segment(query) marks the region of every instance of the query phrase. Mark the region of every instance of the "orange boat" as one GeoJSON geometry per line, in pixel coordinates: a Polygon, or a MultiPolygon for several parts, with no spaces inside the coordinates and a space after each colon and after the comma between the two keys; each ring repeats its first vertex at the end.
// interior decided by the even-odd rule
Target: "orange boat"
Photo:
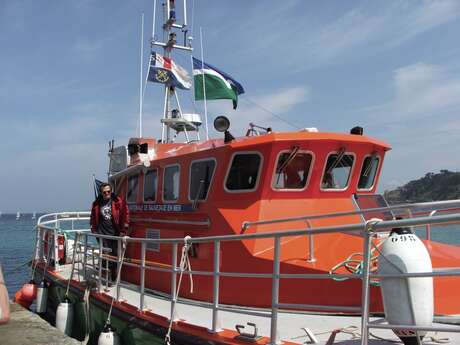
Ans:
{"type": "MultiPolygon", "coordinates": [[[[290,326],[278,327],[278,311],[298,313],[286,322],[289,326],[302,324],[306,315],[313,324],[318,313],[327,314],[335,330],[343,315],[357,319],[356,314],[362,315],[362,344],[367,344],[367,323],[370,314],[381,315],[384,311],[379,278],[373,275],[382,265],[380,247],[389,237],[390,231],[400,227],[445,222],[460,221],[459,202],[391,206],[376,192],[385,156],[391,148],[385,142],[365,136],[361,127],[355,127],[344,134],[324,132],[311,128],[290,132],[279,132],[250,123],[246,136],[234,138],[229,121],[224,115],[214,118],[214,126],[222,138],[200,140],[201,121],[199,115],[182,112],[176,88],[190,88],[186,73],[171,58],[174,49],[191,51],[190,42],[178,43],[175,31],[186,32],[186,24],[177,24],[174,0],[163,3],[165,42],[152,41],[152,46],[163,47],[164,55],[152,52],[149,64],[148,80],[164,84],[164,108],[161,140],[143,137],[141,122],[139,138],[131,138],[127,146],[110,146],[109,180],[117,194],[126,200],[130,211],[129,238],[111,237],[119,243],[117,262],[120,276],[111,290],[103,266],[107,258],[100,239],[103,235],[73,229],[74,221],[82,219],[82,213],[43,216],[38,220],[34,273],[43,278],[53,290],[49,295],[39,292],[56,309],[58,302],[83,299],[92,311],[91,320],[94,324],[81,335],[82,340],[94,330],[101,331],[106,319],[108,325],[113,308],[119,327],[134,334],[132,323],[150,335],[168,339],[172,329],[179,344],[243,344],[248,341],[264,344],[278,344],[278,331],[290,326]],[[234,312],[244,314],[235,321],[244,322],[248,316],[270,317],[270,326],[265,328],[265,337],[259,341],[256,325],[252,335],[242,331],[241,323],[236,325],[237,333],[219,326],[219,312],[234,312]],[[179,302],[190,306],[186,319],[176,319],[176,307],[179,302]],[[212,309],[211,321],[200,322],[201,311],[212,309]],[[72,221],[72,231],[67,232],[58,228],[65,220],[72,221]],[[453,204],[457,207],[452,218],[443,218],[442,213],[452,211],[453,204]],[[427,217],[433,209],[443,211],[431,218],[427,217]],[[165,312],[162,298],[166,298],[170,304],[165,312]],[[79,234],[73,240],[70,235],[73,231],[79,234]]],[[[426,240],[420,245],[434,268],[434,315],[451,318],[460,315],[459,283],[460,251],[458,246],[426,240]]],[[[201,81],[195,95],[203,88],[202,98],[231,98],[235,103],[243,87],[228,75],[210,65],[195,59],[195,85],[201,81]],[[203,91],[219,82],[228,88],[225,95],[203,91]],[[207,73],[215,77],[212,83],[204,82],[207,73]]],[[[421,242],[413,234],[400,238],[421,242]]],[[[416,272],[431,275],[431,267],[416,272]]],[[[147,343],[136,338],[126,344],[147,343]]],[[[312,341],[314,337],[302,326],[312,341]]],[[[235,325],[234,318],[227,325],[235,325]]]]}
{"type": "MultiPolygon", "coordinates": [[[[320,218],[245,227],[248,222],[303,216],[351,212],[370,207],[387,206],[382,197],[375,194],[385,154],[391,148],[383,142],[358,134],[343,134],[301,131],[286,133],[272,132],[256,136],[249,136],[228,141],[218,140],[183,144],[157,143],[152,139],[136,138],[130,140],[130,164],[126,170],[112,175],[110,179],[119,194],[127,198],[131,214],[130,236],[140,238],[162,238],[196,237],[259,233],[307,228],[355,224],[362,221],[360,215],[320,218]],[[147,153],[138,153],[137,147],[147,148],[147,153]]],[[[315,235],[313,245],[307,235],[284,239],[281,245],[281,273],[326,274],[352,254],[362,252],[363,242],[359,235],[343,233],[315,235]]],[[[302,303],[315,311],[315,305],[346,307],[360,306],[361,301],[361,281],[354,279],[343,281],[312,279],[308,285],[292,280],[281,285],[279,298],[285,303],[302,303]]],[[[225,254],[220,269],[225,272],[241,272],[241,267],[256,267],[259,273],[269,273],[273,266],[273,241],[269,239],[256,239],[222,244],[220,250],[225,254]]],[[[268,280],[222,277],[220,299],[222,303],[268,308],[271,304],[271,290],[267,288],[268,280]],[[236,293],[235,286],[245,293],[236,293]]],[[[454,299],[458,278],[440,278],[435,280],[435,292],[439,291],[435,310],[437,314],[460,314],[460,300],[454,299]]],[[[428,242],[427,243],[434,267],[460,267],[460,252],[457,246],[428,242]]],[[[183,297],[211,302],[213,280],[206,277],[195,277],[193,294],[187,286],[180,292],[183,297]]],[[[191,264],[195,271],[212,271],[213,246],[201,244],[194,246],[191,264]]],[[[171,246],[159,244],[158,248],[147,250],[146,261],[152,265],[168,265],[171,260],[171,246]]],[[[167,273],[149,272],[146,276],[146,288],[162,292],[172,291],[167,273]]],[[[373,286],[372,290],[371,311],[383,312],[378,286],[373,286]]],[[[139,284],[139,269],[125,269],[122,276],[125,281],[139,284]]],[[[131,259],[140,260],[140,245],[129,245],[126,256],[131,259]]],[[[333,312],[347,310],[331,308],[333,312]]]]}

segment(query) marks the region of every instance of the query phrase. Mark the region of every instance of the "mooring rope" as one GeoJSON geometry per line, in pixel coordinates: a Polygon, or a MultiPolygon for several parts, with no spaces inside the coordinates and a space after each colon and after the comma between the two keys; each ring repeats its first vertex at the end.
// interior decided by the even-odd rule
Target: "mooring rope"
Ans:
{"type": "Polygon", "coordinates": [[[81,343],[85,345],[87,345],[89,342],[90,335],[91,331],[90,310],[90,306],[89,301],[91,290],[91,285],[88,284],[85,289],[84,295],[83,298],[84,305],[86,317],[86,328],[85,337],[83,341],[81,343]]]}
{"type": "MultiPolygon", "coordinates": [[[[123,246],[122,251],[121,260],[118,261],[119,265],[118,264],[117,276],[115,286],[115,292],[118,291],[118,287],[120,280],[122,266],[127,246],[127,240],[128,236],[123,236],[122,241],[123,246]]],[[[115,299],[113,295],[112,298],[111,303],[106,323],[107,324],[109,324],[111,319],[111,315],[113,307],[113,303],[115,299]]]]}
{"type": "Polygon", "coordinates": [[[174,317],[177,300],[181,286],[182,278],[184,271],[189,271],[190,283],[190,292],[193,293],[193,277],[191,272],[192,270],[190,260],[188,254],[191,247],[192,243],[190,242],[191,238],[190,236],[184,236],[184,245],[182,251],[181,258],[179,266],[180,272],[178,284],[175,293],[173,302],[168,330],[164,340],[167,345],[171,345],[171,337],[172,325],[174,321],[174,317]]]}
{"type": "MultiPolygon", "coordinates": [[[[329,274],[335,274],[337,270],[343,267],[351,273],[359,275],[362,274],[364,258],[360,260],[355,257],[359,256],[363,258],[364,254],[359,252],[355,252],[348,256],[347,258],[330,269],[329,274]]],[[[384,243],[382,242],[376,245],[371,241],[372,247],[370,253],[370,257],[369,268],[371,273],[376,272],[377,270],[377,266],[378,258],[381,253],[378,248],[384,243]],[[378,254],[374,255],[377,250],[378,254]]],[[[377,218],[373,218],[365,222],[366,230],[372,232],[372,228],[378,223],[382,221],[381,219],[377,218]]],[[[333,277],[332,279],[336,281],[344,281],[352,278],[344,277],[333,277]]],[[[371,280],[370,284],[375,286],[379,286],[379,281],[375,280],[371,280]]]]}
{"type": "Polygon", "coordinates": [[[74,242],[74,246],[73,250],[72,259],[71,273],[69,278],[68,281],[66,290],[65,294],[65,298],[67,298],[69,292],[71,281],[73,278],[75,265],[75,261],[77,245],[78,239],[79,241],[80,234],[78,231],[75,236],[74,242]]]}

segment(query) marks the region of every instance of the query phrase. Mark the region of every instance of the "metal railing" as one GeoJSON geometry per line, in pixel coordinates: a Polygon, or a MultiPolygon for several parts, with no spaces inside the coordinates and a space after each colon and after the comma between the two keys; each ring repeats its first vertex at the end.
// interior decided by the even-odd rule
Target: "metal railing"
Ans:
{"type": "MultiPolygon", "coordinates": [[[[370,278],[384,278],[390,275],[370,274],[371,240],[381,232],[397,227],[414,226],[460,222],[460,211],[452,214],[435,215],[435,213],[425,216],[396,220],[368,222],[336,226],[312,228],[309,222],[307,228],[279,232],[258,233],[191,238],[189,243],[211,243],[214,249],[212,258],[213,266],[212,271],[182,271],[182,273],[212,277],[213,293],[211,302],[180,300],[183,303],[212,309],[211,332],[220,332],[220,311],[227,311],[270,318],[270,344],[279,344],[278,313],[284,309],[338,311],[361,313],[362,344],[368,344],[369,328],[380,328],[460,332],[460,327],[422,327],[410,325],[389,325],[369,321],[369,289],[370,278]],[[337,232],[343,233],[360,232],[363,239],[363,269],[361,274],[288,274],[280,272],[281,238],[292,236],[328,234],[337,232]],[[335,278],[362,279],[362,294],[360,306],[332,306],[283,303],[279,300],[280,279],[333,279],[335,278]],[[266,273],[225,272],[220,270],[221,254],[220,245],[224,242],[237,241],[267,238],[273,239],[274,256],[272,272],[266,273]],[[267,311],[262,311],[252,308],[223,305],[219,303],[220,277],[234,277],[267,278],[271,279],[271,308],[267,311]]],[[[92,234],[86,229],[79,230],[73,227],[68,231],[78,231],[82,239],[80,245],[83,249],[83,267],[85,280],[89,266],[87,260],[92,256],[93,264],[92,269],[98,280],[97,289],[102,290],[103,273],[102,258],[119,263],[117,259],[108,257],[104,253],[101,238],[117,241],[120,250],[123,241],[140,244],[140,263],[124,261],[122,266],[135,267],[140,271],[139,297],[138,310],[145,310],[145,298],[146,294],[145,277],[147,271],[167,272],[171,274],[171,292],[166,298],[171,302],[170,319],[176,319],[175,311],[177,282],[177,275],[181,273],[177,260],[180,246],[184,244],[184,239],[156,239],[120,237],[92,234]],[[146,252],[148,243],[167,244],[172,245],[170,265],[146,265],[146,252]],[[88,253],[91,248],[89,244],[91,238],[99,239],[99,248],[88,253]],[[93,266],[97,261],[97,269],[93,266]]],[[[89,212],[67,212],[40,217],[37,227],[37,241],[36,258],[40,260],[47,259],[43,246],[46,241],[43,233],[49,232],[54,235],[47,238],[48,244],[56,246],[56,235],[63,231],[57,227],[65,221],[89,220],[89,212]],[[55,238],[50,244],[49,240],[51,237],[55,238]]],[[[351,215],[363,215],[370,212],[394,210],[409,210],[410,215],[415,208],[425,207],[444,208],[458,206],[460,200],[449,202],[425,203],[337,213],[328,216],[337,217],[351,215]]],[[[398,277],[423,277],[460,276],[460,267],[445,271],[437,271],[413,274],[397,274],[398,277]]],[[[280,223],[299,220],[308,221],[326,217],[326,215],[287,218],[278,220],[245,223],[247,227],[256,224],[280,223]]],[[[116,300],[121,296],[119,286],[116,292],[116,300]]],[[[309,258],[315,258],[312,253],[309,258]]]]}

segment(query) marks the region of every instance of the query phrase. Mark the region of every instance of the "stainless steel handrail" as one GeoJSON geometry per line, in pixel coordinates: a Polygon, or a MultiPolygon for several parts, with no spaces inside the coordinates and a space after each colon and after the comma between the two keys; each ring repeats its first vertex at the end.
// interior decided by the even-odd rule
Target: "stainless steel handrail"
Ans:
{"type": "Polygon", "coordinates": [[[378,212],[400,210],[412,210],[418,208],[420,209],[434,207],[443,207],[448,208],[454,206],[460,207],[460,199],[454,199],[456,200],[428,202],[409,204],[403,204],[383,207],[360,210],[352,211],[340,212],[316,215],[310,215],[293,217],[279,218],[275,219],[254,221],[250,222],[250,221],[243,222],[242,229],[244,231],[250,227],[256,225],[263,225],[301,221],[318,219],[342,217],[346,216],[361,215],[378,212]]]}
{"type": "MultiPolygon", "coordinates": [[[[415,326],[397,325],[377,325],[369,322],[369,284],[370,278],[376,278],[389,277],[394,275],[378,275],[369,273],[371,237],[380,231],[385,231],[394,227],[413,226],[439,223],[460,222],[460,213],[440,215],[431,214],[427,217],[423,217],[386,221],[380,221],[373,223],[371,228],[366,224],[352,224],[341,226],[312,228],[264,233],[213,236],[190,239],[190,243],[214,243],[213,271],[184,271],[184,273],[213,276],[213,290],[212,303],[207,302],[195,303],[180,300],[184,303],[195,304],[212,309],[212,332],[220,331],[219,311],[226,310],[271,318],[270,334],[271,344],[279,344],[278,321],[278,314],[281,308],[301,309],[307,307],[322,307],[309,305],[280,303],[279,298],[279,284],[281,279],[301,279],[322,278],[329,279],[336,277],[358,278],[363,280],[363,294],[361,307],[344,307],[344,311],[362,311],[362,344],[367,344],[370,328],[390,328],[419,329],[415,326]],[[341,232],[353,232],[358,230],[363,234],[364,242],[363,252],[364,254],[362,274],[351,275],[345,274],[284,274],[280,272],[280,262],[281,238],[289,236],[308,235],[341,232]],[[221,272],[219,267],[221,242],[245,240],[259,238],[273,238],[274,244],[274,252],[273,269],[271,273],[255,273],[221,272]],[[257,312],[248,308],[242,307],[238,310],[219,304],[219,279],[224,276],[236,276],[272,279],[272,305],[269,313],[257,312]]],[[[82,245],[88,250],[88,237],[116,240],[121,247],[121,240],[131,243],[137,243],[141,245],[141,264],[124,262],[124,265],[140,268],[139,309],[144,311],[145,305],[145,270],[171,272],[171,291],[169,297],[171,304],[170,318],[177,319],[175,304],[179,301],[175,297],[178,268],[177,263],[178,246],[184,243],[184,238],[166,239],[156,239],[121,237],[94,234],[90,233],[87,229],[82,229],[82,245]],[[172,244],[171,268],[146,266],[146,248],[148,243],[165,244],[172,244]]],[[[43,245],[44,232],[52,232],[55,237],[59,226],[63,221],[89,220],[89,212],[69,212],[62,215],[57,213],[40,217],[37,225],[38,237],[37,246],[43,245]],[[54,217],[48,221],[46,216],[54,217]]],[[[395,275],[399,277],[444,276],[460,275],[460,268],[451,268],[451,270],[395,275]]],[[[101,292],[102,270],[102,240],[100,244],[99,252],[95,254],[98,259],[98,287],[101,292]]],[[[35,248],[42,260],[45,255],[43,248],[35,248]]],[[[322,306],[324,311],[331,308],[340,309],[340,306],[322,306]]],[[[87,258],[84,254],[84,270],[86,278],[87,258]]],[[[452,202],[444,202],[437,205],[452,205],[452,202]]],[[[434,206],[435,203],[425,203],[417,205],[430,205],[434,206]]],[[[120,292],[115,293],[118,300],[120,292]]],[[[52,243],[56,248],[56,240],[52,243]]],[[[109,258],[103,258],[107,260],[116,261],[109,258]]],[[[80,231],[74,227],[73,231],[80,231]]],[[[429,328],[434,330],[438,328],[429,328]]]]}

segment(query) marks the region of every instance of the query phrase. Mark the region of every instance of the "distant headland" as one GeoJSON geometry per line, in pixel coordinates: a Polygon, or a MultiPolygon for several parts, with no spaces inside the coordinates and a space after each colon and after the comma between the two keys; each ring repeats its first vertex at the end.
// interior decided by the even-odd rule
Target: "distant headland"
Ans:
{"type": "Polygon", "coordinates": [[[439,174],[430,172],[420,179],[413,180],[402,186],[390,191],[385,191],[384,195],[389,204],[397,204],[411,202],[422,202],[458,199],[460,198],[460,172],[454,172],[447,170],[440,170],[439,174]]]}

